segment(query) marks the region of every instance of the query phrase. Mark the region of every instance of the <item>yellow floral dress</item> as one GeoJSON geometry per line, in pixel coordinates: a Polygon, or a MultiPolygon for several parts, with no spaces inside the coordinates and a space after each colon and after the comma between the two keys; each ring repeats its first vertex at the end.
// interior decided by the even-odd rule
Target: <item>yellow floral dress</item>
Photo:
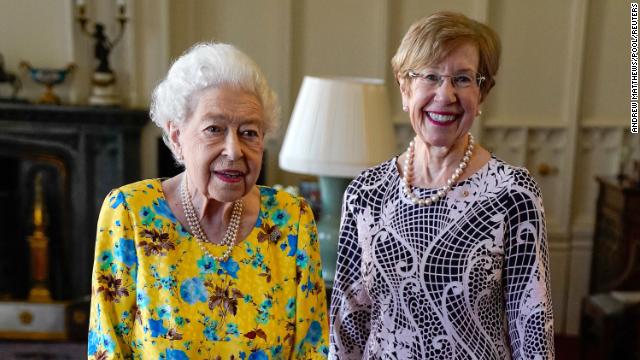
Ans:
{"type": "MultiPolygon", "coordinates": [[[[304,200],[267,187],[260,187],[261,209],[255,226],[249,236],[234,247],[228,260],[220,263],[204,253],[195,239],[177,220],[168,205],[159,179],[152,179],[131,184],[112,191],[105,199],[98,222],[96,251],[92,282],[92,295],[88,350],[89,359],[243,359],[250,360],[304,358],[326,358],[328,351],[328,322],[317,235],[312,212],[304,200]]],[[[213,256],[221,256],[226,246],[205,244],[213,256]]]]}

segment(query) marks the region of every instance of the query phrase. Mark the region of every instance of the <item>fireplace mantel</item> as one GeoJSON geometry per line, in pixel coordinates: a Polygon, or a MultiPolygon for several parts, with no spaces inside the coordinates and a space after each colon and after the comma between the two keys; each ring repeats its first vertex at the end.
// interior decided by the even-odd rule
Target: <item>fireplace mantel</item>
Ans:
{"type": "MultiPolygon", "coordinates": [[[[17,177],[15,191],[4,192],[6,208],[0,210],[15,216],[14,221],[23,225],[14,238],[7,236],[0,237],[0,271],[7,271],[7,262],[15,261],[16,273],[29,269],[17,260],[24,254],[26,238],[32,230],[29,214],[33,196],[33,174],[41,169],[50,173],[49,177],[56,185],[48,191],[56,193],[48,198],[55,203],[49,204],[50,219],[57,223],[49,225],[55,232],[50,249],[57,254],[50,265],[52,273],[51,286],[56,300],[64,300],[89,295],[97,216],[104,197],[111,189],[140,179],[140,131],[149,119],[146,110],[68,106],[49,106],[0,103],[0,157],[12,165],[8,167],[12,173],[3,175],[17,177]],[[3,258],[5,262],[5,269],[1,269],[3,258]]],[[[23,283],[16,281],[19,286],[11,295],[19,298],[24,292],[23,283]]],[[[17,277],[24,282],[25,276],[17,277]]],[[[8,275],[0,272],[0,277],[8,275]]]]}

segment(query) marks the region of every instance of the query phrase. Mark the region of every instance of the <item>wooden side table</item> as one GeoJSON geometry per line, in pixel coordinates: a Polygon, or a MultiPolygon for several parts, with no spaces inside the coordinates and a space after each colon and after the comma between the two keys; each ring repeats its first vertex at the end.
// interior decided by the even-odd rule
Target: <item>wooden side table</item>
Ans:
{"type": "Polygon", "coordinates": [[[640,290],[640,188],[623,183],[611,177],[598,177],[599,189],[599,194],[597,202],[596,221],[593,243],[590,286],[590,294],[603,293],[614,290],[640,290]]]}
{"type": "Polygon", "coordinates": [[[619,301],[609,294],[597,294],[585,298],[583,302],[581,325],[581,359],[640,359],[640,304],[627,304],[619,301]]]}

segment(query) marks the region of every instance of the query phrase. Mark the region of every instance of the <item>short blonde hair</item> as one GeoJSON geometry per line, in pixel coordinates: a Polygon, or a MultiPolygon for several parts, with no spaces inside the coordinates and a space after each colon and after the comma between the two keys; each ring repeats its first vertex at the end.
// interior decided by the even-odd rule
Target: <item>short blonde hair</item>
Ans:
{"type": "Polygon", "coordinates": [[[391,61],[392,69],[399,84],[401,79],[407,79],[409,70],[418,70],[422,67],[438,63],[448,56],[451,52],[463,44],[470,43],[477,47],[479,55],[478,72],[487,79],[480,85],[481,96],[483,100],[495,84],[495,76],[498,70],[501,47],[499,38],[496,32],[488,26],[459,13],[449,12],[438,12],[414,22],[405,35],[391,61]]]}

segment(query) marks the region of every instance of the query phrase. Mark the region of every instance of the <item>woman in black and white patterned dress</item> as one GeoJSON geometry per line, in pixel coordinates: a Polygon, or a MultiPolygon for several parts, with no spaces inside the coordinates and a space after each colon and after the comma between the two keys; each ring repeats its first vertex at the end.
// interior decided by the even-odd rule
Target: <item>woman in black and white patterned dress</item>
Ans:
{"type": "Polygon", "coordinates": [[[499,66],[500,44],[497,34],[487,26],[456,13],[441,12],[420,20],[411,26],[392,60],[392,67],[400,88],[404,111],[408,113],[416,136],[403,154],[364,172],[351,183],[344,196],[337,268],[330,311],[331,339],[330,359],[552,359],[554,355],[552,306],[550,295],[549,264],[543,206],[539,188],[526,169],[512,166],[496,158],[473,140],[469,130],[491,88],[499,66]]]}

